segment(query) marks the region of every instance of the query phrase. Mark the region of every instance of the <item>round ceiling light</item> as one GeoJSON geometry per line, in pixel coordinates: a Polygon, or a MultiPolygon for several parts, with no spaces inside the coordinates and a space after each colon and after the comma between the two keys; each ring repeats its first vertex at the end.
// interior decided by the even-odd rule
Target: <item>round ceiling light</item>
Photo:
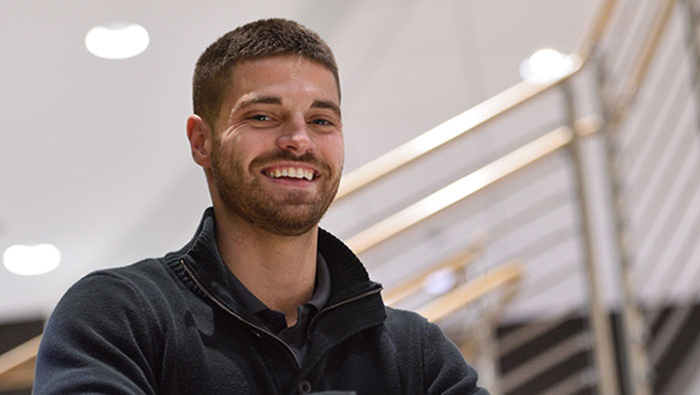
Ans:
{"type": "Polygon", "coordinates": [[[59,264],[61,260],[61,254],[56,246],[49,244],[40,244],[31,246],[23,245],[13,245],[6,249],[3,255],[3,263],[6,269],[15,274],[27,276],[38,275],[47,273],[55,269],[59,264]]]}
{"type": "Polygon", "coordinates": [[[548,48],[539,50],[523,61],[520,66],[520,74],[522,78],[530,82],[538,84],[544,84],[552,82],[562,77],[573,70],[574,64],[573,60],[568,56],[563,54],[556,50],[548,48]]]}
{"type": "Polygon", "coordinates": [[[148,32],[144,27],[138,24],[122,22],[113,22],[106,24],[96,26],[89,30],[85,38],[85,45],[89,52],[98,57],[106,59],[125,59],[133,57],[143,52],[148,46],[150,41],[148,32]]]}

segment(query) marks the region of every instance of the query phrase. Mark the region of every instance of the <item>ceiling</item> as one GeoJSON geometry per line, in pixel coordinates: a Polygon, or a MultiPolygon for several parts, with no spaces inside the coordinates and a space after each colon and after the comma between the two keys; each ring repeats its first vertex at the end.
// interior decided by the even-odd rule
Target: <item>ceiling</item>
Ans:
{"type": "MultiPolygon", "coordinates": [[[[302,22],[326,39],[335,52],[342,77],[347,172],[519,81],[518,63],[539,48],[550,47],[569,52],[595,9],[595,0],[564,2],[556,0],[344,1],[339,0],[273,1],[96,1],[92,0],[38,1],[4,0],[0,1],[0,48],[2,52],[0,83],[0,123],[3,127],[0,149],[0,252],[12,244],[52,243],[60,248],[63,258],[58,270],[36,277],[19,277],[0,267],[0,322],[47,315],[67,288],[79,278],[96,269],[121,265],[178,248],[190,238],[209,199],[201,170],[192,162],[185,136],[185,121],[190,112],[190,78],[196,58],[207,45],[235,26],[263,17],[285,17],[302,22]],[[143,55],[127,60],[109,61],[88,54],[83,43],[86,32],[96,24],[120,20],[137,22],[148,28],[152,43],[143,55]]],[[[333,221],[352,222],[352,214],[333,221]]]]}

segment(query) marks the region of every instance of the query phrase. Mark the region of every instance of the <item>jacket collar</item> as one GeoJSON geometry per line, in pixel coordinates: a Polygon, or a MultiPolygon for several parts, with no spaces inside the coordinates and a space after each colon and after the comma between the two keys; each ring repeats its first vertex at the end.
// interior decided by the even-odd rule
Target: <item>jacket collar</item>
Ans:
{"type": "MultiPolygon", "coordinates": [[[[192,240],[174,255],[179,256],[178,260],[183,259],[208,291],[239,313],[245,312],[231,294],[227,278],[228,268],[221,257],[216,243],[215,232],[215,220],[213,208],[209,207],[205,212],[197,230],[192,240]]],[[[370,280],[367,272],[357,256],[342,242],[328,232],[319,228],[318,235],[318,249],[326,261],[331,281],[331,294],[326,306],[335,304],[373,290],[380,289],[381,285],[370,280]]]]}

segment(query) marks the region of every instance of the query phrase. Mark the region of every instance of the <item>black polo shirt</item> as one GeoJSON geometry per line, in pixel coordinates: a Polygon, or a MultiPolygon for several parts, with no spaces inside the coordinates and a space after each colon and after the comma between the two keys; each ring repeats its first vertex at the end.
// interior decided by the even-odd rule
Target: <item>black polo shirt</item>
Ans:
{"type": "Polygon", "coordinates": [[[302,305],[298,306],[298,316],[296,324],[291,327],[287,326],[284,313],[270,309],[242,284],[230,270],[228,279],[234,297],[242,307],[253,313],[263,327],[279,337],[291,347],[301,364],[304,359],[308,349],[309,341],[306,335],[308,325],[314,315],[324,307],[330,296],[331,286],[327,263],[320,253],[317,253],[317,265],[314,289],[311,299],[302,305]]]}

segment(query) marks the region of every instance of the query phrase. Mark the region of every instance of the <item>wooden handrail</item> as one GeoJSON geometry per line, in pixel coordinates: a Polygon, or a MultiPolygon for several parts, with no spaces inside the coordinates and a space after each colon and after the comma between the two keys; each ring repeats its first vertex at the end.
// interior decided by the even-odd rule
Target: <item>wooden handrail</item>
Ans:
{"type": "Polygon", "coordinates": [[[566,146],[573,141],[574,134],[569,127],[562,126],[547,134],[479,169],[426,197],[348,239],[347,244],[355,253],[360,254],[417,224],[422,221],[504,178],[509,175],[533,163],[566,146]]]}
{"type": "Polygon", "coordinates": [[[608,24],[616,0],[605,0],[599,10],[597,16],[579,41],[574,50],[569,56],[573,60],[574,68],[560,78],[547,84],[535,84],[527,81],[523,81],[513,86],[418,136],[382,155],[349,173],[343,177],[335,199],[340,200],[396,170],[431,152],[447,143],[472,131],[503,114],[518,107],[522,104],[547,91],[574,76],[586,63],[608,24]]]}
{"type": "Polygon", "coordinates": [[[450,315],[470,303],[494,290],[507,285],[514,285],[518,283],[522,277],[523,272],[522,263],[517,261],[510,261],[490,270],[458,287],[417,310],[422,315],[432,322],[438,321],[450,315]]]}
{"type": "Polygon", "coordinates": [[[486,243],[485,237],[479,237],[464,250],[455,254],[437,265],[431,267],[427,270],[416,276],[414,276],[402,283],[383,292],[383,298],[386,305],[394,305],[400,301],[414,294],[423,288],[424,282],[429,275],[438,271],[446,270],[455,271],[463,268],[472,262],[483,253],[483,250],[486,243]]]}
{"type": "Polygon", "coordinates": [[[41,338],[41,335],[39,335],[0,355],[0,390],[6,390],[31,387],[34,374],[34,365],[41,338]]]}

